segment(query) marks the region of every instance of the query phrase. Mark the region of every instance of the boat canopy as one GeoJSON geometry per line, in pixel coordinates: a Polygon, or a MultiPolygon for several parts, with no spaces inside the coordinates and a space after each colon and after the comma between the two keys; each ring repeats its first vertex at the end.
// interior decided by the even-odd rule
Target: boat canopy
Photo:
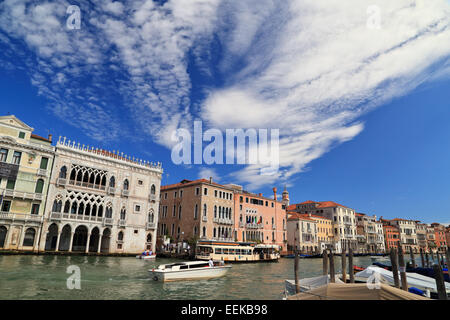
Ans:
{"type": "MultiPolygon", "coordinates": [[[[355,274],[356,278],[368,280],[374,273],[378,273],[380,276],[380,281],[394,286],[394,279],[392,271],[386,270],[377,266],[372,265],[362,271],[355,274]]],[[[437,292],[436,283],[435,279],[415,273],[406,272],[407,278],[408,287],[415,287],[429,289],[434,292],[437,292]]],[[[450,292],[450,284],[445,282],[445,285],[447,292],[450,292]]],[[[399,280],[400,278],[400,272],[399,274],[399,280]]]]}

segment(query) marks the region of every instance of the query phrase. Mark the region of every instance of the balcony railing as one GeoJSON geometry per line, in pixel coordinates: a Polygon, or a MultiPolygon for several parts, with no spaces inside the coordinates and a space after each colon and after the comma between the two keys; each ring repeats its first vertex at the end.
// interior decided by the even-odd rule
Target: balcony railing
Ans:
{"type": "Polygon", "coordinates": [[[152,201],[156,201],[157,199],[157,198],[156,194],[151,194],[150,193],[149,198],[150,203],[152,201]]]}
{"type": "Polygon", "coordinates": [[[274,230],[276,230],[276,225],[274,223],[272,226],[273,231],[274,230]]]}
{"type": "Polygon", "coordinates": [[[103,223],[104,226],[113,226],[113,219],[111,218],[104,218],[103,223]]]}
{"type": "Polygon", "coordinates": [[[249,223],[247,223],[246,226],[246,228],[251,229],[258,229],[263,228],[263,224],[249,223]]]}
{"type": "Polygon", "coordinates": [[[146,226],[147,230],[154,230],[156,228],[156,224],[152,222],[147,222],[146,226]]]}
{"type": "Polygon", "coordinates": [[[119,219],[118,223],[119,227],[125,227],[126,225],[126,220],[123,219],[119,219]]]}
{"type": "Polygon", "coordinates": [[[19,213],[0,211],[0,220],[20,221],[31,222],[42,222],[43,218],[43,216],[31,214],[19,213]]]}
{"type": "MultiPolygon", "coordinates": [[[[24,192],[8,189],[4,189],[4,192],[5,196],[14,198],[25,199],[37,200],[41,200],[43,199],[43,195],[40,193],[34,193],[24,192]]],[[[3,191],[0,191],[0,193],[3,193],[3,191]]]]}
{"type": "Polygon", "coordinates": [[[38,169],[37,174],[39,176],[47,176],[47,170],[45,169],[38,169]]]}
{"type": "Polygon", "coordinates": [[[127,197],[129,196],[129,190],[122,190],[122,194],[121,192],[122,196],[127,197]]]}
{"type": "Polygon", "coordinates": [[[107,192],[107,193],[111,195],[115,195],[115,193],[116,189],[113,187],[108,187],[107,192]]]}
{"type": "Polygon", "coordinates": [[[69,185],[72,185],[87,188],[91,189],[95,189],[104,191],[106,190],[106,186],[104,185],[100,185],[92,183],[79,181],[73,180],[69,180],[69,185]]]}
{"type": "MultiPolygon", "coordinates": [[[[110,219],[108,218],[107,218],[95,216],[84,215],[71,213],[57,212],[51,212],[50,215],[50,220],[56,221],[67,220],[86,221],[100,223],[104,222],[105,219],[110,219]]],[[[112,222],[108,224],[112,225],[112,222]]]]}
{"type": "Polygon", "coordinates": [[[67,179],[61,178],[57,178],[56,183],[57,186],[65,186],[67,182],[67,179]]]}
{"type": "Polygon", "coordinates": [[[203,222],[207,222],[208,218],[207,220],[207,216],[203,215],[202,218],[202,219],[203,222]]]}
{"type": "Polygon", "coordinates": [[[244,222],[240,221],[239,223],[239,227],[242,228],[244,228],[245,224],[244,222]]]}

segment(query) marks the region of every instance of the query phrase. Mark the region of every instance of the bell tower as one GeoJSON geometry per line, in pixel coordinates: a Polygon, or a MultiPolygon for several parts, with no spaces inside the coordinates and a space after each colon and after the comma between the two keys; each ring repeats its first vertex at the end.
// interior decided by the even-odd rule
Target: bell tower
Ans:
{"type": "Polygon", "coordinates": [[[289,197],[289,192],[287,191],[286,184],[284,187],[284,190],[282,194],[282,202],[285,206],[286,208],[288,207],[290,202],[289,197]]]}

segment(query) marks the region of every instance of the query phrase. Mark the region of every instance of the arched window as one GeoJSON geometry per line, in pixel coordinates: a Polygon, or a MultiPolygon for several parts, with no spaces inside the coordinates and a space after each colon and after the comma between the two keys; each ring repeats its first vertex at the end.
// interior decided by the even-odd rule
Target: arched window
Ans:
{"type": "Polygon", "coordinates": [[[113,175],[110,179],[109,186],[109,187],[114,188],[115,186],[115,179],[113,175]]]}
{"type": "Polygon", "coordinates": [[[64,209],[64,213],[69,213],[70,209],[70,202],[68,199],[65,203],[64,209]]]}
{"type": "Polygon", "coordinates": [[[152,195],[156,194],[156,189],[155,185],[152,184],[151,189],[151,193],[152,195]]]}
{"type": "Polygon", "coordinates": [[[219,206],[219,218],[222,218],[222,208],[223,207],[219,206]]]}
{"type": "Polygon", "coordinates": [[[121,230],[118,234],[118,239],[119,241],[123,241],[123,233],[121,230]]]}
{"type": "Polygon", "coordinates": [[[154,214],[153,210],[149,212],[148,217],[148,222],[153,223],[154,219],[154,214]]]}
{"type": "Polygon", "coordinates": [[[150,232],[147,236],[147,240],[146,238],[147,242],[147,243],[151,243],[152,241],[152,235],[150,232]]]}
{"type": "Polygon", "coordinates": [[[217,207],[215,204],[214,209],[214,218],[217,218],[217,207]]]}
{"type": "Polygon", "coordinates": [[[206,228],[204,225],[202,235],[204,237],[206,237],[206,228]]]}
{"type": "Polygon", "coordinates": [[[203,209],[203,216],[205,216],[206,218],[207,214],[207,206],[208,205],[204,204],[203,209]]]}
{"type": "Polygon", "coordinates": [[[81,203],[78,210],[78,214],[82,215],[84,212],[84,203],[81,203]]]}
{"type": "Polygon", "coordinates": [[[122,208],[120,215],[120,219],[123,220],[125,220],[126,216],[126,209],[124,208],[122,208]]]}
{"type": "Polygon", "coordinates": [[[104,186],[106,186],[106,176],[103,176],[101,181],[101,185],[104,186]]]}
{"type": "Polygon", "coordinates": [[[34,245],[35,235],[36,232],[35,231],[33,228],[28,228],[25,233],[23,244],[23,246],[32,246],[34,245]]]}
{"type": "Polygon", "coordinates": [[[123,184],[123,189],[125,190],[129,190],[129,183],[128,179],[125,179],[124,183],[123,184]]]}
{"type": "Polygon", "coordinates": [[[194,219],[197,219],[198,217],[198,204],[195,205],[194,214],[194,219]]]}
{"type": "Polygon", "coordinates": [[[216,228],[214,228],[213,231],[213,236],[215,239],[216,235],[216,228]]]}
{"type": "Polygon", "coordinates": [[[65,166],[63,166],[60,170],[59,178],[66,179],[67,173],[67,167],[65,166]]]}
{"type": "Polygon", "coordinates": [[[70,176],[70,180],[75,180],[76,178],[76,171],[77,170],[73,169],[72,168],[70,176]]]}
{"type": "Polygon", "coordinates": [[[107,207],[105,211],[105,217],[108,218],[112,218],[112,207],[107,207]]]}
{"type": "Polygon", "coordinates": [[[101,204],[98,209],[98,214],[97,215],[98,217],[102,217],[103,215],[103,207],[101,204]]]}
{"type": "Polygon", "coordinates": [[[69,213],[73,214],[76,214],[77,212],[77,203],[75,202],[72,203],[71,212],[69,213]]]}
{"type": "Polygon", "coordinates": [[[41,194],[43,190],[44,184],[44,180],[42,179],[38,179],[36,185],[35,189],[35,193],[41,194]]]}

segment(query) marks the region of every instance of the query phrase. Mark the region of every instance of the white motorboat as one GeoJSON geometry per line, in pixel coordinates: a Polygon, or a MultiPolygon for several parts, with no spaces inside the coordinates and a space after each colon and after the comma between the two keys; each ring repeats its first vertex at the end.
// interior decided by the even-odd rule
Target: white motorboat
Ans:
{"type": "Polygon", "coordinates": [[[374,262],[390,262],[390,258],[389,257],[379,256],[370,256],[370,257],[373,263],[374,262]]]}
{"type": "Polygon", "coordinates": [[[137,255],[136,258],[139,259],[147,260],[151,260],[156,258],[156,254],[152,254],[154,255],[137,255]]]}
{"type": "Polygon", "coordinates": [[[168,264],[160,265],[157,269],[153,269],[149,270],[150,276],[153,280],[166,282],[171,281],[191,280],[195,280],[217,278],[224,276],[232,266],[226,265],[215,264],[212,266],[206,261],[193,261],[191,262],[183,262],[168,264]]]}

